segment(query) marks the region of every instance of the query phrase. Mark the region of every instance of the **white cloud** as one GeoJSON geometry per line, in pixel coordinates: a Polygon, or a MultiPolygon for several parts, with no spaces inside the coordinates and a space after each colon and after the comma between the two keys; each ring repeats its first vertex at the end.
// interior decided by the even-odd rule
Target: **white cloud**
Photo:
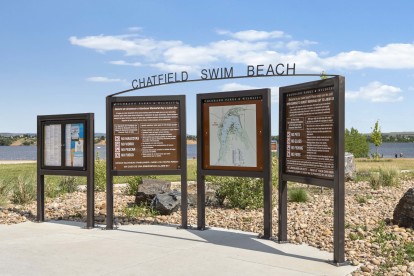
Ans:
{"type": "Polygon", "coordinates": [[[130,32],[139,32],[143,30],[143,28],[141,27],[129,27],[128,30],[130,32]]]}
{"type": "Polygon", "coordinates": [[[358,69],[368,68],[387,69],[414,69],[414,44],[399,44],[395,43],[380,47],[376,47],[370,52],[353,51],[341,53],[337,55],[326,59],[324,62],[329,68],[333,68],[358,69]]]}
{"type": "Polygon", "coordinates": [[[266,40],[276,38],[280,38],[287,37],[287,35],[282,31],[271,31],[271,32],[252,30],[248,30],[236,32],[232,32],[224,30],[220,30],[216,32],[221,35],[226,35],[238,40],[247,41],[251,41],[266,40]]]}
{"type": "Polygon", "coordinates": [[[149,57],[153,55],[159,56],[160,54],[168,49],[183,44],[179,41],[157,41],[153,39],[149,38],[139,38],[134,35],[108,36],[101,35],[99,36],[89,36],[82,38],[78,38],[74,36],[70,37],[69,40],[71,44],[87,48],[93,49],[99,52],[103,53],[109,51],[120,51],[124,52],[128,56],[142,56],[149,57]]]}
{"type": "MultiPolygon", "coordinates": [[[[230,91],[247,90],[260,89],[265,87],[258,87],[247,85],[236,83],[232,82],[234,83],[228,83],[221,86],[220,89],[222,91],[230,91]]],[[[278,103],[279,101],[279,87],[270,87],[271,91],[271,102],[274,103],[278,103]]]]}
{"type": "Polygon", "coordinates": [[[125,60],[119,60],[115,61],[110,61],[109,63],[114,65],[131,66],[135,67],[139,67],[143,66],[143,64],[139,62],[132,62],[134,63],[123,61],[125,60]]]}
{"type": "Polygon", "coordinates": [[[94,82],[111,83],[122,83],[127,81],[120,79],[116,79],[104,77],[94,76],[96,77],[90,77],[86,79],[87,81],[94,82]]]}
{"type": "Polygon", "coordinates": [[[366,100],[372,102],[397,102],[403,100],[403,96],[400,95],[401,89],[397,87],[392,86],[383,84],[377,81],[375,81],[370,83],[366,86],[362,87],[357,91],[352,91],[346,92],[346,98],[350,100],[358,100],[356,99],[366,100]]]}
{"type": "Polygon", "coordinates": [[[229,40],[218,40],[199,45],[191,45],[179,40],[159,40],[135,34],[112,36],[108,35],[90,36],[80,38],[73,36],[69,38],[71,44],[92,49],[102,53],[113,51],[120,51],[126,56],[134,56],[135,61],[115,61],[110,63],[117,65],[141,66],[141,64],[149,64],[153,67],[160,68],[187,68],[186,71],[194,71],[200,68],[217,64],[253,64],[296,63],[296,73],[318,73],[324,70],[328,72],[339,69],[348,70],[358,70],[366,68],[385,69],[414,69],[414,44],[394,43],[383,46],[378,46],[369,51],[359,51],[355,50],[336,54],[312,51],[305,48],[318,43],[310,40],[297,41],[292,39],[282,31],[271,31],[248,30],[239,32],[221,31],[216,32],[221,35],[227,36],[229,40]]]}

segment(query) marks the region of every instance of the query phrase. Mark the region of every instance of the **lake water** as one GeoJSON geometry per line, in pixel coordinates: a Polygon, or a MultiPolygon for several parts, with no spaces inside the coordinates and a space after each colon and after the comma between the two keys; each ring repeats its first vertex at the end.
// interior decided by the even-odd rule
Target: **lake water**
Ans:
{"type": "MultiPolygon", "coordinates": [[[[0,160],[37,160],[37,146],[0,146],[0,160]]],[[[196,158],[197,154],[197,145],[187,145],[187,158],[190,159],[196,158]]],[[[106,159],[106,146],[95,146],[95,155],[99,155],[99,159],[106,159]]]]}
{"type": "MultiPolygon", "coordinates": [[[[37,160],[37,146],[0,146],[0,160],[37,160]]],[[[400,153],[403,153],[403,156],[407,158],[414,158],[414,143],[383,143],[379,148],[379,154],[383,154],[384,158],[394,158],[396,153],[399,157],[400,153]]],[[[187,158],[190,159],[196,158],[197,154],[197,145],[187,145],[187,158]]],[[[101,159],[106,159],[106,146],[95,146],[95,154],[98,154],[101,159]]],[[[372,144],[370,144],[370,154],[375,152],[375,146],[372,144]]]]}

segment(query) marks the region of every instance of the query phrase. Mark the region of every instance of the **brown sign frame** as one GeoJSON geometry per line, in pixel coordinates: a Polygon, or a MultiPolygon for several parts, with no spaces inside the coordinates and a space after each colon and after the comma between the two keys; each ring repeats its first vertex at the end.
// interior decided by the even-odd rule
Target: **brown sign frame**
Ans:
{"type": "MultiPolygon", "coordinates": [[[[263,98],[261,94],[256,96],[248,96],[230,97],[226,96],[223,98],[205,98],[201,99],[202,103],[202,129],[203,141],[202,145],[203,157],[203,170],[228,170],[259,171],[263,171],[264,167],[264,158],[261,152],[263,152],[263,141],[262,137],[264,132],[263,131],[263,98]],[[239,106],[244,105],[255,105],[255,122],[256,133],[255,140],[257,141],[256,146],[256,166],[237,166],[215,165],[211,163],[210,149],[213,147],[210,139],[211,135],[210,125],[210,116],[208,116],[210,108],[216,107],[239,106]]],[[[211,94],[207,95],[211,97],[211,94]]]]}
{"type": "Polygon", "coordinates": [[[119,97],[108,96],[106,99],[106,133],[107,143],[106,160],[107,183],[106,187],[107,191],[107,217],[106,221],[107,229],[113,229],[114,221],[113,190],[113,176],[155,175],[181,175],[181,201],[182,223],[182,228],[187,228],[187,158],[186,135],[186,108],[185,95],[177,95],[175,96],[141,96],[119,97]],[[158,103],[173,103],[179,106],[179,117],[178,122],[179,126],[178,135],[179,140],[176,144],[179,152],[179,167],[175,168],[149,168],[123,170],[115,169],[114,164],[114,144],[115,140],[114,133],[114,115],[113,108],[114,104],[125,103],[132,105],[139,103],[155,103],[154,106],[158,103]]]}
{"type": "Polygon", "coordinates": [[[86,228],[94,228],[94,154],[95,150],[94,145],[94,113],[82,113],[80,114],[41,115],[37,116],[37,137],[38,141],[37,146],[37,221],[41,222],[45,220],[44,212],[45,196],[45,175],[80,176],[87,176],[87,224],[86,228]],[[83,166],[79,167],[65,166],[65,144],[66,140],[63,125],[80,123],[84,124],[83,166]],[[44,166],[45,154],[45,125],[60,125],[61,129],[61,145],[57,145],[61,152],[61,166],[44,166]]]}
{"type": "Polygon", "coordinates": [[[344,246],[345,236],[345,199],[344,176],[344,148],[345,94],[345,78],[342,76],[337,76],[332,78],[289,86],[284,87],[280,87],[279,92],[279,221],[278,238],[279,242],[287,242],[287,195],[288,181],[301,183],[324,187],[333,188],[334,192],[334,258],[333,263],[337,265],[342,265],[346,264],[345,259],[344,246]],[[333,155],[333,163],[334,173],[332,178],[320,177],[295,173],[286,173],[287,155],[287,132],[286,127],[287,123],[286,106],[286,98],[290,95],[297,95],[306,91],[322,90],[327,88],[332,88],[333,94],[333,138],[334,146],[333,155]]]}
{"type": "Polygon", "coordinates": [[[206,228],[205,221],[205,177],[208,175],[263,178],[264,204],[264,233],[263,238],[270,238],[272,234],[272,211],[271,154],[271,141],[270,130],[271,126],[270,105],[270,89],[255,89],[253,90],[236,91],[201,94],[197,94],[197,120],[198,124],[197,131],[197,157],[197,214],[198,218],[197,225],[198,229],[203,230],[206,228]],[[255,104],[261,108],[256,108],[256,129],[257,133],[256,140],[258,144],[256,147],[257,161],[256,167],[230,166],[212,166],[210,160],[208,153],[211,146],[209,139],[209,120],[207,119],[209,107],[213,106],[236,105],[241,105],[246,104],[255,104]]]}

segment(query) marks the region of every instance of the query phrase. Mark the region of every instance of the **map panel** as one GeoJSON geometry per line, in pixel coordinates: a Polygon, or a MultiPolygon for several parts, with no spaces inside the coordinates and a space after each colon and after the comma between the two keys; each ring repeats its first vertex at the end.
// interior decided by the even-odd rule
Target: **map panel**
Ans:
{"type": "Polygon", "coordinates": [[[257,167],[257,140],[256,117],[256,104],[243,104],[241,105],[209,106],[210,152],[210,165],[215,166],[257,167]]]}

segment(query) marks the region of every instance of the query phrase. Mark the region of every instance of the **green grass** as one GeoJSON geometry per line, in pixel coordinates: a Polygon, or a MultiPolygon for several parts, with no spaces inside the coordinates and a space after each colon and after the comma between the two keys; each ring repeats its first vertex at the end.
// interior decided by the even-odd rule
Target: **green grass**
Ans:
{"type": "Polygon", "coordinates": [[[304,188],[300,187],[295,187],[288,189],[288,198],[290,202],[299,202],[297,203],[303,202],[307,202],[309,199],[307,192],[304,188]]]}
{"type": "Polygon", "coordinates": [[[376,160],[372,159],[361,158],[357,158],[356,161],[356,167],[358,172],[361,171],[369,171],[374,169],[377,170],[380,168],[383,169],[389,169],[396,168],[399,170],[413,170],[414,172],[414,159],[410,158],[385,158],[376,160]]]}

